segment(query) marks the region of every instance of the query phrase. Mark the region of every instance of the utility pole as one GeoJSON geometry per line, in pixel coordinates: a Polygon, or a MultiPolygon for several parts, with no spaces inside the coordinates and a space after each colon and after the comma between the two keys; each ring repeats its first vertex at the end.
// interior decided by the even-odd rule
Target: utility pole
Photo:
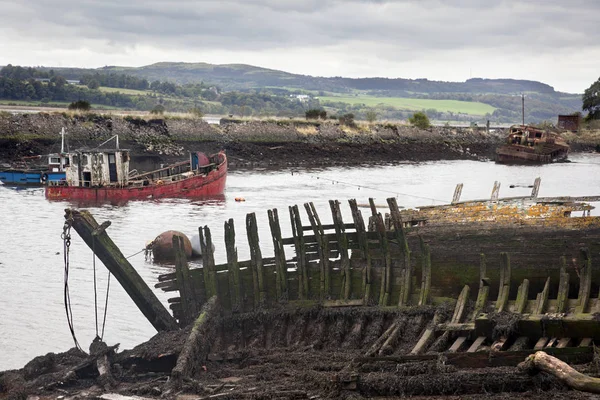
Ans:
{"type": "Polygon", "coordinates": [[[523,127],[525,125],[524,118],[525,107],[524,104],[524,94],[522,94],[522,123],[523,127]]]}

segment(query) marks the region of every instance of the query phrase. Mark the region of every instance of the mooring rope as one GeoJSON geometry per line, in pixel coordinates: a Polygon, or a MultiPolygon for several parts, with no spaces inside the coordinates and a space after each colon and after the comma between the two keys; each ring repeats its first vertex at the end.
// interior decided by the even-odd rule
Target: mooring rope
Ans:
{"type": "Polygon", "coordinates": [[[70,232],[72,217],[69,217],[65,222],[61,237],[63,240],[64,273],[64,303],[69,329],[77,349],[83,351],[76,337],[74,326],[72,309],[71,306],[70,294],[68,282],[69,276],[69,252],[71,237],[70,232]]]}
{"type": "Polygon", "coordinates": [[[93,265],[94,291],[94,304],[95,318],[96,338],[100,338],[100,340],[103,340],[105,329],[109,296],[110,288],[110,281],[111,275],[110,270],[108,273],[104,312],[101,333],[99,335],[98,314],[97,287],[96,270],[96,262],[95,243],[95,239],[93,235],[92,236],[93,265]]]}
{"type": "Polygon", "coordinates": [[[393,191],[381,189],[365,185],[359,185],[334,179],[325,178],[320,176],[310,176],[313,178],[329,181],[336,184],[341,184],[353,187],[357,187],[358,189],[365,188],[370,190],[377,191],[385,193],[393,194],[397,197],[401,195],[404,196],[416,198],[428,200],[444,203],[448,203],[448,201],[444,200],[437,199],[429,197],[415,195],[393,191]]]}

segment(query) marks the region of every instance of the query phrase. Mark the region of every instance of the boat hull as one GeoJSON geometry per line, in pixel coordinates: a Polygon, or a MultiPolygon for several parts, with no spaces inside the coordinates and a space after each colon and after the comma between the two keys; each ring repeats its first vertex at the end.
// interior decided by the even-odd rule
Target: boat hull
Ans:
{"type": "Polygon", "coordinates": [[[506,164],[542,164],[566,161],[568,156],[568,149],[562,148],[553,148],[549,151],[540,152],[531,147],[516,145],[506,145],[497,149],[496,154],[496,162],[506,164]]]}
{"type": "Polygon", "coordinates": [[[86,202],[125,202],[131,200],[139,200],[169,198],[205,198],[223,195],[225,189],[227,173],[227,160],[217,168],[204,175],[196,175],[177,181],[145,186],[127,187],[97,187],[63,186],[59,185],[46,187],[46,198],[52,200],[74,200],[86,202]]]}
{"type": "Polygon", "coordinates": [[[0,182],[6,185],[15,185],[38,186],[45,184],[47,181],[58,182],[65,179],[65,172],[55,172],[35,170],[22,170],[12,169],[10,170],[0,171],[0,182]]]}

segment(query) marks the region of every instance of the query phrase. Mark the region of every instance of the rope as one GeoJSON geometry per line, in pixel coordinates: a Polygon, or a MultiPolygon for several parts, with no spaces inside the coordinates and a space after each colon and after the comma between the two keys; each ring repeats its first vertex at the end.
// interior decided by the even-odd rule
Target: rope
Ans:
{"type": "Polygon", "coordinates": [[[104,312],[102,326],[101,334],[99,334],[98,315],[97,287],[96,272],[96,264],[95,241],[94,236],[92,236],[93,265],[94,289],[94,306],[95,316],[96,334],[96,338],[103,340],[106,322],[108,302],[109,298],[111,274],[109,270],[107,281],[107,287],[105,301],[104,312]]]}
{"type": "Polygon", "coordinates": [[[66,315],[69,329],[77,349],[83,351],[76,337],[73,320],[73,315],[71,305],[70,294],[68,282],[69,274],[69,251],[71,238],[70,233],[72,218],[72,216],[69,216],[64,225],[61,237],[63,241],[64,275],[64,302],[66,315]]]}
{"type": "Polygon", "coordinates": [[[447,203],[447,201],[428,197],[420,196],[393,191],[385,190],[377,188],[364,185],[359,185],[351,183],[331,179],[318,176],[311,176],[311,177],[324,180],[329,181],[333,183],[342,184],[353,187],[357,187],[360,191],[360,188],[364,188],[385,193],[394,194],[398,197],[399,195],[428,200],[435,201],[443,203],[447,203]]]}
{"type": "Polygon", "coordinates": [[[104,333],[105,329],[108,301],[109,297],[110,283],[111,274],[109,270],[107,282],[107,290],[105,302],[104,313],[103,321],[102,326],[101,340],[103,340],[104,333]]]}

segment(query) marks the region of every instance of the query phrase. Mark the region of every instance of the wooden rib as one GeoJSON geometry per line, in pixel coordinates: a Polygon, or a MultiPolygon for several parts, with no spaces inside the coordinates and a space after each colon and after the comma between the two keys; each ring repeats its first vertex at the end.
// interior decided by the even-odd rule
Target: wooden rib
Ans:
{"type": "Polygon", "coordinates": [[[224,223],[224,230],[228,268],[228,277],[230,301],[232,312],[238,312],[243,311],[241,302],[242,300],[242,290],[241,285],[237,251],[235,244],[235,235],[234,220],[230,219],[224,223]]]}
{"type": "Polygon", "coordinates": [[[548,344],[549,338],[547,337],[541,337],[536,343],[534,346],[534,350],[541,350],[546,347],[547,342],[548,344]]]}
{"type": "Polygon", "coordinates": [[[462,320],[466,311],[466,305],[469,299],[470,287],[467,285],[465,285],[462,290],[458,298],[455,308],[453,316],[450,323],[460,323],[462,320]]]}
{"type": "Polygon", "coordinates": [[[501,255],[502,262],[500,274],[500,284],[498,298],[496,304],[496,311],[499,312],[505,311],[506,307],[507,307],[510,288],[511,270],[510,262],[510,258],[508,253],[503,252],[501,255]]]}
{"type": "Polygon", "coordinates": [[[390,215],[394,228],[394,234],[401,251],[403,258],[403,270],[401,278],[400,294],[399,299],[398,306],[404,306],[409,304],[410,297],[412,290],[411,291],[412,277],[412,269],[410,257],[411,253],[408,244],[404,230],[403,223],[400,214],[396,199],[392,197],[387,199],[390,211],[390,215]]]}
{"type": "Polygon", "coordinates": [[[343,276],[341,299],[346,300],[350,299],[351,283],[351,279],[350,262],[348,252],[348,241],[345,233],[344,224],[341,213],[339,201],[330,200],[329,202],[332,214],[340,256],[340,266],[343,276]]]}
{"type": "Polygon", "coordinates": [[[363,258],[366,264],[362,275],[363,280],[362,284],[363,288],[363,297],[365,304],[368,304],[370,300],[372,275],[372,263],[367,239],[365,226],[361,211],[359,210],[355,199],[350,199],[349,203],[351,210],[360,250],[363,258]]]}
{"type": "Polygon", "coordinates": [[[480,280],[479,289],[474,312],[471,320],[475,320],[480,313],[485,311],[486,306],[489,292],[489,283],[488,279],[486,275],[486,259],[485,254],[481,253],[480,256],[480,280]]]}
{"type": "Polygon", "coordinates": [[[556,313],[563,313],[567,311],[568,298],[569,286],[569,275],[566,271],[566,257],[562,256],[560,259],[560,278],[558,291],[557,298],[556,313]]]}
{"type": "Polygon", "coordinates": [[[287,278],[287,265],[282,241],[281,230],[278,216],[277,209],[268,210],[268,215],[274,248],[276,268],[276,293],[278,301],[288,301],[287,278]]]}
{"type": "Polygon", "coordinates": [[[172,243],[175,254],[176,277],[180,294],[182,309],[182,317],[180,320],[180,325],[185,326],[196,318],[199,310],[199,306],[195,291],[194,286],[190,278],[190,273],[184,249],[183,237],[175,234],[172,238],[172,243]]]}
{"type": "Polygon", "coordinates": [[[550,277],[548,277],[544,286],[544,288],[542,292],[537,295],[535,308],[534,313],[535,314],[544,314],[546,307],[548,299],[549,288],[550,282],[550,277]]]}
{"type": "Polygon", "coordinates": [[[313,203],[305,203],[304,206],[306,211],[317,242],[317,247],[320,259],[320,296],[321,300],[328,299],[330,296],[330,283],[329,252],[329,243],[324,234],[324,230],[313,203]]]}
{"type": "Polygon", "coordinates": [[[430,300],[431,280],[431,254],[429,246],[425,244],[421,236],[419,236],[422,256],[422,268],[421,287],[418,305],[425,305],[429,304],[430,300]]]}
{"type": "Polygon", "coordinates": [[[205,279],[206,298],[210,298],[214,296],[219,296],[219,293],[216,275],[213,246],[212,245],[212,239],[210,229],[207,225],[203,228],[199,228],[199,239],[202,252],[204,281],[205,279]]]}
{"type": "Polygon", "coordinates": [[[448,352],[452,353],[457,352],[462,348],[466,341],[467,337],[465,336],[460,336],[462,337],[458,337],[453,344],[449,349],[448,352]]]}
{"type": "Polygon", "coordinates": [[[460,183],[456,186],[452,201],[452,204],[455,204],[459,202],[460,200],[461,195],[463,187],[463,183],[460,183]]]}
{"type": "Polygon", "coordinates": [[[254,294],[254,301],[255,307],[262,305],[264,305],[267,299],[267,294],[264,274],[262,253],[260,247],[257,224],[255,213],[250,213],[246,215],[246,225],[247,235],[250,251],[251,262],[249,267],[252,271],[254,294]]]}
{"type": "Polygon", "coordinates": [[[591,288],[591,284],[592,268],[589,250],[585,248],[580,249],[581,261],[583,263],[583,267],[580,273],[580,285],[577,304],[575,312],[578,313],[582,313],[586,310],[589,300],[591,288]]]}
{"type": "Polygon", "coordinates": [[[298,207],[299,206],[296,205],[289,207],[290,218],[291,222],[292,232],[296,254],[297,264],[298,288],[299,298],[303,300],[309,297],[309,292],[308,294],[309,285],[305,245],[301,219],[298,207]]]}
{"type": "Polygon", "coordinates": [[[587,347],[591,345],[593,340],[592,338],[583,338],[580,343],[578,347],[587,347]]]}
{"type": "Polygon", "coordinates": [[[486,339],[486,337],[484,336],[480,336],[476,338],[476,339],[466,352],[468,353],[472,353],[478,351],[478,350],[486,339]]]}
{"type": "Polygon", "coordinates": [[[564,338],[561,338],[556,346],[558,348],[565,348],[570,346],[572,339],[568,337],[564,338]]]}
{"type": "Polygon", "coordinates": [[[518,289],[517,298],[515,302],[515,312],[520,314],[524,312],[527,304],[528,297],[529,283],[529,279],[524,279],[522,283],[518,289]]]}
{"type": "Polygon", "coordinates": [[[385,269],[383,274],[382,272],[382,278],[379,299],[379,305],[386,306],[388,305],[389,301],[391,286],[391,259],[385,226],[381,213],[378,213],[373,198],[369,198],[369,202],[375,223],[375,227],[379,238],[380,247],[385,259],[385,269]]]}

